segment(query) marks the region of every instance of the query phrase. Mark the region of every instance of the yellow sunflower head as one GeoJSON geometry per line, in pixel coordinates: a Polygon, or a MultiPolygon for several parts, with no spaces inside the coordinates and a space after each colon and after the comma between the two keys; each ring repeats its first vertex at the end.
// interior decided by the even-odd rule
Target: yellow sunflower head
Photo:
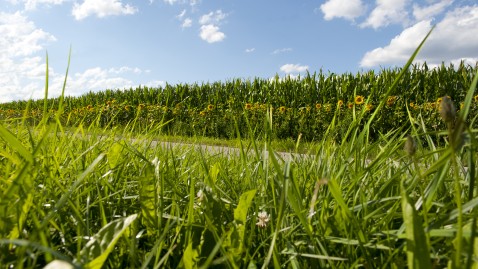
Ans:
{"type": "Polygon", "coordinates": [[[359,95],[355,97],[355,101],[354,99],[356,105],[360,105],[364,103],[364,97],[360,95],[359,95]]]}

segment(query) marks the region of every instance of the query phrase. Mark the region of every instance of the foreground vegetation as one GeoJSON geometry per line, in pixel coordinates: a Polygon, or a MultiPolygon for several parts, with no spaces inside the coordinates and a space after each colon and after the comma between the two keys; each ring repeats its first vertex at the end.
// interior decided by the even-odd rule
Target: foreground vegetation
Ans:
{"type": "MultiPolygon", "coordinates": [[[[0,265],[4,268],[120,268],[255,268],[259,267],[324,268],[364,267],[369,268],[478,268],[476,157],[477,153],[475,100],[478,72],[468,79],[469,88],[456,96],[452,89],[436,102],[433,115],[409,105],[392,106],[397,99],[409,103],[408,97],[396,94],[399,83],[408,79],[412,57],[407,65],[391,79],[391,84],[376,96],[355,90],[345,102],[355,102],[346,114],[337,101],[327,125],[322,126],[307,154],[275,155],[272,143],[280,134],[280,129],[289,105],[282,111],[280,104],[256,101],[269,104],[260,112],[251,112],[255,99],[237,101],[239,112],[232,119],[232,131],[240,144],[237,150],[223,153],[208,151],[199,146],[163,145],[156,142],[158,134],[174,122],[166,118],[137,127],[144,118],[141,107],[125,125],[117,125],[119,112],[104,122],[103,112],[94,114],[93,120],[70,121],[74,109],[61,97],[54,107],[45,100],[42,110],[32,101],[23,108],[7,108],[20,115],[6,117],[0,126],[0,265]],[[382,115],[396,115],[387,109],[396,108],[405,109],[395,127],[382,130],[382,115]],[[37,109],[42,117],[31,116],[37,109]]],[[[298,149],[308,129],[304,127],[303,136],[294,133],[298,149]]],[[[210,114],[221,105],[216,103],[203,111],[210,114]]],[[[183,95],[181,100],[188,100],[193,95],[183,95]]],[[[295,94],[294,87],[284,93],[295,94]]]]}

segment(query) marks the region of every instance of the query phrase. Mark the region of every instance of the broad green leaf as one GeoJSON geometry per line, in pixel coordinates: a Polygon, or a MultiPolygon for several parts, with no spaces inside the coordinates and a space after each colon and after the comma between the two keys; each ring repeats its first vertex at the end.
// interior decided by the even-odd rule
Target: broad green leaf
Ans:
{"type": "Polygon", "coordinates": [[[24,146],[18,138],[6,128],[1,124],[0,125],[0,137],[13,149],[21,156],[25,159],[24,160],[30,163],[33,163],[34,159],[32,153],[24,147],[24,146]]]}
{"type": "Polygon", "coordinates": [[[192,241],[191,243],[189,243],[185,251],[184,252],[182,259],[183,264],[185,269],[191,269],[196,268],[196,263],[198,255],[198,253],[196,249],[193,249],[192,245],[192,241]]]}
{"type": "Polygon", "coordinates": [[[256,189],[254,189],[243,193],[240,197],[239,202],[237,207],[234,211],[234,218],[236,222],[242,224],[243,226],[246,222],[247,214],[249,208],[256,193],[256,189]]]}
{"type": "Polygon", "coordinates": [[[209,171],[209,173],[211,181],[211,186],[214,186],[217,180],[218,175],[221,169],[220,163],[216,163],[212,165],[209,171]]]}
{"type": "Polygon", "coordinates": [[[120,161],[121,156],[121,152],[123,148],[120,144],[115,142],[112,146],[111,145],[107,154],[108,162],[111,169],[115,168],[117,166],[118,162],[119,159],[120,161]]]}
{"type": "Polygon", "coordinates": [[[431,265],[429,247],[429,242],[426,236],[423,228],[422,221],[419,216],[408,196],[406,193],[406,188],[404,187],[402,182],[401,190],[402,198],[402,211],[405,226],[406,230],[406,248],[408,264],[408,267],[412,269],[415,268],[419,269],[428,268],[432,268],[431,265]]]}
{"type": "Polygon", "coordinates": [[[80,252],[81,259],[86,269],[100,269],[115,246],[117,242],[122,235],[130,225],[137,217],[137,213],[124,218],[117,219],[112,221],[102,228],[101,228],[99,232],[93,236],[80,252]]]}

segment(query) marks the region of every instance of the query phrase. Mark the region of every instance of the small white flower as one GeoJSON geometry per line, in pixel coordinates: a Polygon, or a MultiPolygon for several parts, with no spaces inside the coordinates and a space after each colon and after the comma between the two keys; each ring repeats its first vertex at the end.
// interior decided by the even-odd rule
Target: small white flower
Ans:
{"type": "Polygon", "coordinates": [[[258,223],[257,221],[256,225],[262,228],[266,227],[269,221],[270,221],[270,217],[267,213],[266,211],[261,211],[263,212],[259,212],[257,216],[258,218],[258,223]]]}
{"type": "Polygon", "coordinates": [[[199,202],[199,203],[203,201],[204,199],[204,193],[202,189],[201,189],[197,192],[196,197],[199,202]]]}
{"type": "Polygon", "coordinates": [[[157,158],[159,157],[155,157],[151,162],[151,163],[154,167],[155,171],[155,175],[158,179],[159,178],[160,172],[160,165],[161,161],[157,158]]]}

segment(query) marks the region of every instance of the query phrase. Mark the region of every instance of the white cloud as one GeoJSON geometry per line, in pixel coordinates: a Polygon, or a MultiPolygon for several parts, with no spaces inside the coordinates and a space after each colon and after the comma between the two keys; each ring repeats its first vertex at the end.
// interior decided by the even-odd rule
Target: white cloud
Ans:
{"type": "Polygon", "coordinates": [[[324,13],[324,20],[331,20],[336,17],[339,18],[343,18],[349,20],[353,20],[358,17],[364,14],[365,10],[365,6],[363,4],[361,0],[329,0],[320,6],[321,11],[324,13]]]}
{"type": "Polygon", "coordinates": [[[288,74],[291,73],[298,73],[303,72],[309,69],[309,66],[305,65],[293,64],[286,64],[282,66],[281,65],[280,70],[283,72],[288,74]]]}
{"type": "Polygon", "coordinates": [[[183,9],[180,14],[179,13],[176,17],[180,20],[182,20],[182,19],[185,15],[186,14],[186,10],[184,9],[183,9]]]}
{"type": "MultiPolygon", "coordinates": [[[[68,95],[72,95],[77,96],[85,93],[91,91],[97,91],[109,89],[121,89],[131,87],[135,84],[130,80],[123,77],[119,77],[116,72],[121,69],[120,67],[118,70],[112,69],[108,70],[98,67],[93,68],[89,68],[83,72],[77,72],[72,76],[68,78],[66,91],[68,95]]],[[[123,68],[130,69],[127,67],[121,67],[123,68]]],[[[119,73],[123,73],[123,71],[119,73]]]]}
{"type": "Polygon", "coordinates": [[[431,5],[422,7],[416,4],[413,5],[413,14],[416,20],[419,21],[429,19],[436,15],[441,13],[449,6],[453,3],[453,0],[443,0],[431,5]]]}
{"type": "Polygon", "coordinates": [[[164,2],[169,4],[172,5],[176,3],[177,2],[179,1],[177,0],[164,0],[164,2]]]}
{"type": "Polygon", "coordinates": [[[246,54],[247,53],[250,53],[255,51],[255,48],[249,48],[245,49],[246,54]]]}
{"type": "MultiPolygon", "coordinates": [[[[25,16],[21,12],[11,13],[0,12],[0,103],[16,100],[36,99],[43,98],[46,70],[44,55],[45,45],[55,41],[55,37],[39,28],[25,16]]],[[[137,67],[122,66],[117,68],[103,69],[98,67],[89,69],[68,77],[66,95],[79,95],[91,90],[92,91],[104,90],[108,88],[121,88],[133,86],[134,82],[122,76],[137,75],[151,72],[147,70],[143,70],[137,67]]],[[[49,97],[55,97],[60,96],[65,74],[56,72],[50,64],[49,69],[49,97]]]]}
{"type": "Polygon", "coordinates": [[[406,5],[408,4],[409,0],[393,0],[395,1],[387,0],[377,0],[376,2],[377,4],[373,11],[371,12],[366,21],[361,24],[361,27],[371,27],[375,29],[382,27],[388,26],[390,24],[399,23],[397,24],[407,25],[409,20],[408,19],[408,13],[406,9],[406,5]]]}
{"type": "Polygon", "coordinates": [[[272,52],[272,54],[278,54],[292,51],[292,48],[283,48],[281,49],[277,49],[272,52]]]}
{"type": "Polygon", "coordinates": [[[54,36],[49,33],[37,28],[36,25],[20,12],[10,13],[0,12],[0,102],[4,102],[19,99],[29,98],[30,93],[27,86],[26,79],[37,81],[44,81],[44,77],[46,66],[43,59],[36,54],[43,51],[45,45],[56,40],[54,36]]]}
{"type": "Polygon", "coordinates": [[[183,9],[180,14],[177,15],[176,18],[182,21],[181,28],[188,28],[192,26],[192,19],[190,18],[184,18],[187,12],[186,9],[183,9]]]}
{"type": "Polygon", "coordinates": [[[219,31],[219,27],[216,26],[211,24],[206,24],[208,25],[202,25],[200,29],[200,36],[201,38],[209,43],[219,42],[225,39],[226,35],[222,32],[219,31]]]}
{"type": "Polygon", "coordinates": [[[226,18],[227,16],[227,14],[222,12],[222,10],[217,10],[214,12],[211,11],[211,12],[200,17],[202,18],[199,19],[199,23],[203,25],[208,24],[216,24],[220,22],[226,18]]]}
{"type": "Polygon", "coordinates": [[[367,52],[361,61],[360,65],[363,67],[371,67],[386,63],[391,64],[398,64],[402,63],[408,59],[429,30],[431,29],[431,21],[422,21],[406,29],[399,35],[393,38],[388,46],[377,48],[371,51],[367,52]]]}
{"type": "MultiPolygon", "coordinates": [[[[439,22],[420,52],[417,57],[416,61],[421,62],[425,61],[430,65],[439,64],[443,61],[447,63],[452,62],[456,62],[463,58],[468,61],[472,61],[478,57],[478,24],[478,5],[457,8],[447,13],[443,19],[439,22]]],[[[366,53],[359,64],[363,67],[372,67],[380,65],[387,65],[404,64],[431,28],[431,20],[425,20],[417,23],[411,27],[407,28],[399,35],[392,39],[389,45],[375,49],[366,53]]]]}
{"type": "Polygon", "coordinates": [[[59,5],[66,1],[67,0],[6,0],[9,2],[16,5],[17,4],[21,3],[25,5],[24,6],[25,10],[32,10],[36,9],[37,5],[59,5]]]}
{"type": "Polygon", "coordinates": [[[182,24],[181,27],[183,28],[187,28],[192,26],[192,20],[193,19],[187,18],[185,19],[184,19],[182,24]]]}
{"type": "Polygon", "coordinates": [[[161,80],[152,80],[154,81],[149,81],[141,85],[143,85],[144,86],[156,88],[157,87],[164,87],[166,84],[166,82],[161,80]]]}
{"type": "Polygon", "coordinates": [[[219,28],[216,24],[218,24],[227,17],[226,13],[222,12],[222,10],[216,10],[215,12],[211,12],[207,14],[202,15],[199,20],[200,25],[201,23],[200,34],[200,38],[210,43],[218,42],[224,40],[226,36],[223,32],[221,32],[219,28]]]}
{"type": "Polygon", "coordinates": [[[137,8],[128,4],[124,5],[121,1],[115,0],[84,0],[82,4],[75,3],[72,10],[72,14],[76,20],[81,20],[89,16],[94,15],[100,18],[108,16],[117,15],[127,15],[136,13],[138,10],[137,8]]]}
{"type": "Polygon", "coordinates": [[[137,67],[133,68],[127,66],[123,66],[119,68],[111,68],[107,71],[110,73],[119,74],[131,72],[136,74],[140,74],[147,71],[144,71],[137,67]]]}

